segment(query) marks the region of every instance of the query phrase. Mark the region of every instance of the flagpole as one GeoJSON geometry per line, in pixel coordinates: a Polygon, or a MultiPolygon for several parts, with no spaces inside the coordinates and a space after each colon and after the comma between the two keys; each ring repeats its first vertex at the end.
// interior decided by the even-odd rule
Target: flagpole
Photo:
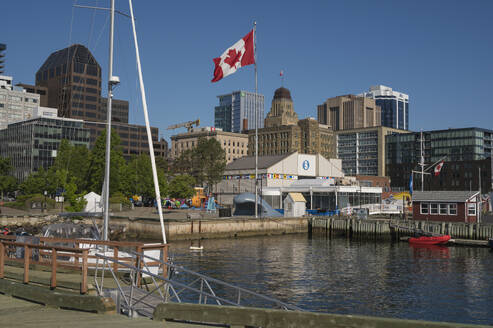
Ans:
{"type": "Polygon", "coordinates": [[[256,21],[254,21],[254,34],[253,32],[254,40],[255,74],[255,218],[259,217],[258,216],[258,90],[257,69],[257,59],[256,38],[257,40],[256,33],[256,21]]]}

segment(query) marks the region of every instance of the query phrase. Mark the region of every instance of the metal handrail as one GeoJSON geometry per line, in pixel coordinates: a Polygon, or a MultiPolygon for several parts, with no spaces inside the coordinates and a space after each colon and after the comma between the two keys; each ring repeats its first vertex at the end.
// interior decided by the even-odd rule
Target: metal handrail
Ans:
{"type": "MultiPolygon", "coordinates": [[[[174,263],[165,262],[159,259],[156,259],[144,254],[140,254],[133,251],[128,252],[133,254],[138,255],[151,259],[164,265],[196,276],[208,281],[214,282],[227,287],[232,288],[245,293],[265,300],[285,307],[288,309],[299,311],[304,311],[296,306],[291,305],[270,297],[260,294],[254,292],[247,289],[230,284],[221,280],[204,275],[185,268],[181,266],[173,264],[174,263]]],[[[164,277],[158,276],[161,280],[164,277]]]]}
{"type": "MultiPolygon", "coordinates": [[[[218,305],[223,305],[241,306],[241,300],[249,297],[254,297],[273,304],[276,307],[287,310],[304,311],[297,307],[278,300],[228,283],[190,270],[178,265],[140,253],[133,251],[129,251],[133,258],[140,257],[141,261],[138,261],[139,266],[132,265],[127,262],[122,262],[114,258],[99,254],[94,254],[97,258],[103,260],[103,276],[105,266],[110,270],[114,279],[118,279],[113,271],[113,267],[109,262],[117,263],[121,267],[129,269],[132,283],[129,300],[124,295],[123,300],[127,308],[129,316],[135,310],[135,306],[143,301],[143,300],[151,295],[160,299],[164,302],[174,299],[181,304],[183,301],[179,295],[186,290],[200,295],[198,299],[199,304],[207,304],[207,299],[213,300],[218,305]],[[163,269],[168,268],[195,276],[195,279],[187,284],[151,272],[144,258],[150,259],[154,263],[163,265],[163,269]],[[140,287],[136,285],[138,274],[144,274],[150,277],[155,287],[133,302],[133,290],[140,287]],[[222,287],[233,289],[237,299],[235,301],[216,295],[210,283],[216,284],[222,287]],[[200,287],[196,289],[193,285],[200,281],[200,287]],[[163,287],[167,290],[164,296],[160,291],[163,287]],[[155,294],[155,290],[159,291],[159,297],[155,294]],[[175,286],[181,289],[176,291],[175,286]],[[145,268],[140,267],[141,262],[145,268]],[[156,279],[161,282],[157,283],[156,279]]],[[[117,288],[121,294],[125,294],[121,285],[117,282],[117,288]]],[[[97,290],[101,293],[103,288],[97,290]]],[[[95,279],[98,279],[96,274],[95,279]]]]}

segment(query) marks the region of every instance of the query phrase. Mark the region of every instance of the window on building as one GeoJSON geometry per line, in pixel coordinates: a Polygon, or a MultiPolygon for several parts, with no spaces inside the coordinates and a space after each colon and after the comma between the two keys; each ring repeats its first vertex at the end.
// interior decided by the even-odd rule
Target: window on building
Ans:
{"type": "Polygon", "coordinates": [[[439,204],[439,208],[441,216],[442,215],[448,215],[448,204],[439,204]]]}
{"type": "Polygon", "coordinates": [[[449,215],[457,215],[457,204],[449,204],[449,215]]]}
{"type": "Polygon", "coordinates": [[[78,62],[74,63],[74,72],[79,73],[84,73],[85,64],[81,63],[76,63],[78,62]]]}
{"type": "Polygon", "coordinates": [[[434,203],[430,204],[430,214],[434,215],[438,214],[438,204],[432,204],[434,203]]]}
{"type": "Polygon", "coordinates": [[[427,203],[421,203],[420,206],[420,213],[423,214],[429,214],[429,204],[427,203]]]}
{"type": "Polygon", "coordinates": [[[467,212],[468,216],[475,216],[476,214],[476,204],[474,203],[467,203],[467,212]]]}

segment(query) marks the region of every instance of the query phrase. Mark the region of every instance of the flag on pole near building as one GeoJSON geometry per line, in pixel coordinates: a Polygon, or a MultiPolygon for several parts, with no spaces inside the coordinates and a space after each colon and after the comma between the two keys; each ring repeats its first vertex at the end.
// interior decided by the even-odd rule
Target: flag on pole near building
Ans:
{"type": "Polygon", "coordinates": [[[411,194],[412,196],[413,190],[413,173],[411,173],[409,184],[410,195],[411,194]]]}
{"type": "Polygon", "coordinates": [[[215,65],[214,76],[211,82],[216,82],[229,75],[236,72],[241,67],[253,64],[255,63],[254,50],[254,32],[252,29],[248,34],[226,50],[221,56],[213,59],[215,65]]]}
{"type": "Polygon", "coordinates": [[[441,170],[444,163],[443,159],[439,164],[436,165],[434,171],[434,175],[437,176],[439,175],[441,170]]]}
{"type": "Polygon", "coordinates": [[[280,76],[282,77],[284,74],[283,70],[280,71],[280,76]]]}

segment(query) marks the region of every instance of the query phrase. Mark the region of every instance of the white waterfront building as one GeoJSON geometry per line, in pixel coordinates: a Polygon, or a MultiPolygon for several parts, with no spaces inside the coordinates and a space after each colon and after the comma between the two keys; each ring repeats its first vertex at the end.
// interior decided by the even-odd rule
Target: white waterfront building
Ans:
{"type": "MultiPolygon", "coordinates": [[[[321,155],[303,154],[295,152],[290,154],[263,156],[258,156],[258,174],[260,194],[265,201],[275,209],[282,209],[284,200],[288,193],[293,192],[301,193],[307,201],[306,205],[307,209],[333,210],[355,205],[374,204],[379,204],[381,200],[382,187],[363,187],[358,185],[355,177],[345,177],[340,159],[327,159],[321,155]]],[[[227,165],[223,176],[223,180],[216,185],[213,190],[219,203],[228,206],[232,206],[234,196],[246,192],[255,193],[255,156],[239,158],[227,165]]]]}

